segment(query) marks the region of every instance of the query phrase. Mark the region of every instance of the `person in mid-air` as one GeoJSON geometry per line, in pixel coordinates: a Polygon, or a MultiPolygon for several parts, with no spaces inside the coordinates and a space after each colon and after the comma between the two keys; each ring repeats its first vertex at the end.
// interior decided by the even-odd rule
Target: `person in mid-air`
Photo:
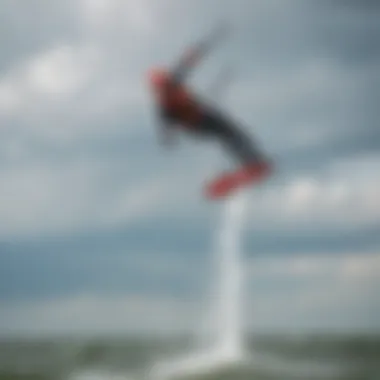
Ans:
{"type": "MultiPolygon", "coordinates": [[[[221,38],[227,29],[223,26],[212,33],[209,38],[188,51],[172,71],[158,68],[149,71],[149,83],[156,101],[160,138],[164,145],[171,143],[173,128],[179,128],[201,136],[210,136],[219,139],[230,151],[242,167],[239,173],[241,182],[264,174],[269,170],[268,162],[264,156],[254,144],[252,140],[238,124],[220,111],[202,101],[188,90],[184,82],[190,71],[210,50],[221,38]]],[[[224,188],[235,186],[230,179],[224,178],[224,188]]]]}

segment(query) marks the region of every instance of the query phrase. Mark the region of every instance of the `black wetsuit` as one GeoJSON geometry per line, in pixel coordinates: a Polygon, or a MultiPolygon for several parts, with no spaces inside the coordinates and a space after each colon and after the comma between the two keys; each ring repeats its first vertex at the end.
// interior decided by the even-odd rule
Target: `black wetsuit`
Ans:
{"type": "MultiPolygon", "coordinates": [[[[240,126],[235,122],[218,110],[208,106],[192,97],[189,101],[174,105],[163,106],[161,105],[158,111],[161,126],[167,130],[172,126],[178,124],[188,131],[206,137],[214,137],[220,140],[239,162],[244,165],[257,162],[262,160],[263,156],[250,138],[240,126]]],[[[219,37],[219,34],[215,33],[207,40],[200,44],[189,52],[171,72],[170,79],[170,84],[166,91],[176,90],[175,87],[181,88],[190,69],[195,65],[197,61],[209,51],[211,47],[219,37]]]]}
{"type": "Polygon", "coordinates": [[[182,122],[182,119],[175,114],[174,116],[170,110],[160,109],[160,118],[163,123],[168,128],[179,124],[182,129],[192,134],[207,138],[214,138],[222,143],[222,144],[233,156],[240,164],[245,165],[263,160],[263,156],[257,147],[253,144],[252,140],[241,127],[237,126],[235,122],[231,121],[228,117],[217,110],[210,108],[202,108],[199,121],[188,126],[182,122]]]}
{"type": "Polygon", "coordinates": [[[238,126],[226,116],[216,110],[210,109],[205,112],[202,121],[199,126],[201,130],[206,134],[210,134],[221,141],[225,148],[229,150],[232,154],[239,162],[239,163],[244,165],[260,161],[262,160],[262,155],[254,145],[250,137],[238,126]]]}

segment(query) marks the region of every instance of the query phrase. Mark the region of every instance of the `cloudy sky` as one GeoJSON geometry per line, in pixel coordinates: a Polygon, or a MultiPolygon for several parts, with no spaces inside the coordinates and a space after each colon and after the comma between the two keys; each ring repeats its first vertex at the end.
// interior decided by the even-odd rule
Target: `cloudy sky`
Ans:
{"type": "Polygon", "coordinates": [[[15,333],[178,330],[196,324],[197,311],[209,284],[216,234],[223,206],[205,202],[200,194],[204,182],[226,166],[228,159],[216,144],[194,141],[179,135],[176,146],[167,152],[158,145],[151,103],[144,76],[149,66],[173,64],[185,47],[208,33],[219,20],[226,19],[233,25],[233,33],[190,79],[192,88],[205,96],[225,64],[233,66],[233,82],[216,101],[244,124],[276,162],[276,173],[265,185],[251,192],[244,234],[244,267],[246,271],[246,324],[257,331],[301,331],[313,329],[356,330],[380,330],[380,143],[379,110],[380,88],[379,5],[377,1],[233,0],[95,0],[41,1],[3,0],[0,12],[0,172],[0,334],[15,333]]]}

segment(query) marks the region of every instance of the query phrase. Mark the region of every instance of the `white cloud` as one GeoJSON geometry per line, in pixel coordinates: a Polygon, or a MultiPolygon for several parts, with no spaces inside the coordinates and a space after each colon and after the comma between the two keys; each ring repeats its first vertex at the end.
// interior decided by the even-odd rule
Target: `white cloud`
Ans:
{"type": "Polygon", "coordinates": [[[115,134],[115,139],[126,130],[140,132],[144,119],[136,120],[136,116],[143,115],[140,111],[147,100],[146,90],[141,84],[141,78],[132,73],[125,75],[119,71],[113,72],[110,60],[100,48],[89,45],[78,46],[70,45],[58,45],[50,50],[29,58],[17,67],[10,70],[0,81],[0,119],[2,123],[0,144],[2,152],[9,151],[9,146],[23,145],[25,150],[33,150],[36,144],[46,145],[52,149],[69,148],[75,143],[89,144],[100,135],[109,137],[115,134]]]}
{"type": "Polygon", "coordinates": [[[0,83],[1,93],[0,101],[4,112],[7,110],[10,112],[24,112],[35,106],[40,102],[45,102],[45,106],[49,106],[51,99],[56,99],[62,96],[71,96],[89,82],[100,65],[100,58],[99,51],[91,47],[75,47],[71,45],[58,45],[50,50],[29,58],[28,60],[11,69],[4,77],[0,83]]]}
{"type": "Polygon", "coordinates": [[[53,49],[33,59],[26,65],[25,74],[26,85],[34,92],[45,94],[49,96],[57,96],[65,94],[71,94],[79,90],[92,76],[98,67],[99,63],[99,52],[90,48],[79,49],[69,45],[63,45],[53,49]]]}
{"type": "Polygon", "coordinates": [[[115,104],[120,107],[120,97],[125,95],[115,93],[112,98],[108,87],[104,95],[102,87],[94,88],[104,67],[104,55],[97,47],[88,45],[78,46],[66,44],[56,46],[47,51],[36,54],[9,70],[7,74],[0,81],[0,116],[3,126],[0,132],[2,136],[1,145],[6,147],[9,142],[7,133],[8,129],[14,138],[41,141],[47,141],[57,144],[71,143],[75,140],[91,133],[90,126],[94,130],[94,121],[115,104]]]}

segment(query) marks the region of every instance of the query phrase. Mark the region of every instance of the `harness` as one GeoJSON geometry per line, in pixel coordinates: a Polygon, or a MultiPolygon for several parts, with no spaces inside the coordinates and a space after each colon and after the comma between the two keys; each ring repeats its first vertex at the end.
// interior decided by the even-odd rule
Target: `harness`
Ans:
{"type": "Polygon", "coordinates": [[[171,116],[172,118],[185,126],[195,126],[201,121],[202,117],[202,109],[192,96],[187,92],[185,88],[178,86],[172,86],[163,93],[160,100],[161,105],[167,114],[171,116]]]}

